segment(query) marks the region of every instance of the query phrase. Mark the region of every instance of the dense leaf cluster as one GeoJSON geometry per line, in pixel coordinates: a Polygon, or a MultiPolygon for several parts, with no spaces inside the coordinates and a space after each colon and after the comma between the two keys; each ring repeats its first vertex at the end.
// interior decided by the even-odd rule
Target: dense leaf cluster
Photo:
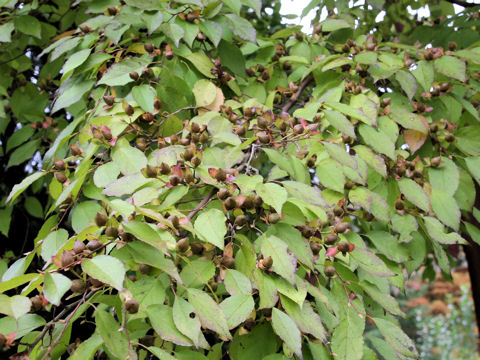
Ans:
{"type": "Polygon", "coordinates": [[[312,1],[308,9],[328,7],[330,16],[316,22],[312,36],[278,25],[278,2],[176,0],[171,2],[138,0],[79,1],[69,5],[61,1],[21,3],[2,1],[0,43],[15,56],[7,65],[32,70],[35,82],[13,72],[0,80],[1,122],[20,124],[8,142],[11,165],[21,164],[40,150],[42,167],[14,186],[5,202],[20,203],[45,219],[31,249],[16,260],[1,259],[0,338],[3,347],[39,359],[56,358],[177,359],[412,359],[419,358],[413,343],[400,328],[397,317],[404,315],[390,290],[403,291],[406,278],[423,266],[432,277],[437,266],[448,278],[452,260],[446,249],[448,245],[467,243],[462,233],[480,244],[480,210],[474,207],[476,184],[480,184],[480,104],[480,47],[467,37],[480,17],[470,9],[454,16],[452,3],[431,4],[432,21],[415,23],[406,9],[410,2],[371,1],[350,10],[345,2],[312,1]],[[439,44],[438,33],[452,24],[458,31],[459,40],[439,44]],[[274,10],[271,27],[260,19],[267,6],[274,10]],[[385,8],[386,19],[375,26],[375,18],[385,8]],[[39,201],[34,193],[48,192],[48,200],[39,201]],[[32,52],[17,57],[18,45],[32,52]]]}

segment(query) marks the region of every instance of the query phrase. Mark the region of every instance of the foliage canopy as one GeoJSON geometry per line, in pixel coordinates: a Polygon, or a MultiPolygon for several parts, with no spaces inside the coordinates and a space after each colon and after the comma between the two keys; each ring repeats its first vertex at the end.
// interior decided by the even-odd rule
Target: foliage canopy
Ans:
{"type": "MultiPolygon", "coordinates": [[[[480,243],[480,212],[474,205],[476,185],[480,183],[480,81],[479,13],[470,5],[456,15],[452,3],[443,0],[428,4],[431,19],[415,19],[406,7],[419,8],[425,1],[370,1],[350,8],[347,1],[312,1],[304,11],[317,10],[313,35],[302,34],[299,27],[283,27],[278,3],[255,0],[97,1],[3,1],[0,16],[0,132],[13,126],[16,130],[4,145],[9,167],[27,163],[30,174],[10,191],[2,212],[7,218],[13,204],[44,220],[32,247],[26,254],[0,260],[0,330],[2,347],[40,359],[72,358],[142,359],[155,356],[161,359],[316,359],[418,359],[414,344],[401,330],[397,318],[404,315],[390,291],[404,291],[405,280],[422,266],[429,277],[437,266],[448,278],[453,261],[445,249],[451,244],[466,244],[463,233],[480,243]],[[329,16],[319,21],[322,8],[327,8],[329,16]]],[[[9,220],[1,219],[0,230],[8,234],[9,220]]]]}

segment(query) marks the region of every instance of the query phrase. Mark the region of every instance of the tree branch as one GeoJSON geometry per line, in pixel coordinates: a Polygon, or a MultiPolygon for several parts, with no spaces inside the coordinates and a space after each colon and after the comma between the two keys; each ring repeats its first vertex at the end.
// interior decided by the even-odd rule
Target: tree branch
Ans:
{"type": "Polygon", "coordinates": [[[202,209],[205,207],[217,191],[217,189],[213,188],[202,201],[197,205],[198,206],[187,215],[187,219],[190,220],[202,209]]]}
{"type": "Polygon", "coordinates": [[[282,108],[282,112],[288,112],[289,109],[296,103],[304,89],[309,84],[312,79],[313,81],[313,77],[314,76],[310,75],[303,80],[298,89],[295,95],[294,99],[285,104],[282,108]]]}
{"type": "Polygon", "coordinates": [[[461,6],[466,8],[468,7],[472,7],[479,6],[480,4],[474,3],[470,3],[466,1],[460,0],[446,0],[447,2],[461,6]]]}

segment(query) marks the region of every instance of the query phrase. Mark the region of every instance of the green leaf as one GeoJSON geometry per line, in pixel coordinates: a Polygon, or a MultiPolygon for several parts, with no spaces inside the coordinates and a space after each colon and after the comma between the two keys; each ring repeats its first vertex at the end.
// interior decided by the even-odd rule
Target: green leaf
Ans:
{"type": "Polygon", "coordinates": [[[156,333],[165,341],[171,342],[177,345],[184,346],[191,346],[192,344],[189,339],[180,332],[176,327],[173,318],[173,312],[172,308],[166,305],[160,304],[155,304],[147,307],[146,311],[151,324],[156,333]]]}
{"type": "Polygon", "coordinates": [[[195,230],[199,233],[203,240],[212,244],[213,244],[223,250],[224,248],[224,238],[227,232],[226,221],[227,220],[224,214],[221,210],[215,209],[210,209],[200,213],[195,222],[194,225],[195,230]]]}
{"type": "Polygon", "coordinates": [[[42,28],[41,23],[38,19],[32,16],[28,15],[23,15],[15,18],[15,29],[27,35],[33,36],[41,40],[41,32],[42,28]]]}
{"type": "Polygon", "coordinates": [[[131,221],[123,224],[123,227],[126,232],[132,234],[138,239],[155,248],[159,250],[164,251],[169,248],[173,248],[176,244],[175,240],[168,231],[160,229],[145,222],[135,221],[131,221]]]}
{"type": "Polygon", "coordinates": [[[124,266],[122,262],[116,258],[108,255],[98,255],[91,259],[85,259],[82,263],[82,270],[94,278],[113,287],[119,291],[123,289],[123,283],[125,276],[126,271],[124,266]]]}
{"type": "Polygon", "coordinates": [[[221,25],[216,22],[215,22],[207,20],[200,22],[200,28],[203,33],[210,39],[215,47],[217,47],[222,39],[223,31],[223,29],[221,25]]]}
{"type": "Polygon", "coordinates": [[[355,129],[352,123],[342,114],[336,111],[330,110],[324,110],[325,117],[328,122],[335,128],[345,134],[355,139],[356,139],[355,129]]]}
{"type": "Polygon", "coordinates": [[[74,353],[70,356],[69,360],[78,360],[93,359],[95,354],[100,347],[102,345],[103,341],[100,335],[96,331],[91,337],[79,344],[79,346],[75,349],[74,353]]]}
{"type": "Polygon", "coordinates": [[[436,241],[442,244],[468,244],[465,239],[463,239],[457,232],[446,233],[443,224],[435,218],[431,217],[424,216],[423,219],[429,235],[436,241]]]}
{"type": "Polygon", "coordinates": [[[396,80],[398,81],[409,99],[411,100],[415,94],[417,90],[417,82],[414,76],[409,72],[403,70],[399,70],[395,75],[396,80]]]}
{"type": "Polygon", "coordinates": [[[83,49],[71,55],[65,63],[62,69],[63,75],[64,76],[81,65],[86,61],[89,56],[91,52],[91,49],[83,49]]]}
{"type": "Polygon", "coordinates": [[[431,194],[431,202],[432,208],[435,213],[440,221],[446,225],[452,228],[457,231],[459,227],[460,217],[460,210],[454,198],[449,194],[442,190],[433,188],[431,194]]]}
{"type": "Polygon", "coordinates": [[[43,292],[46,299],[51,303],[57,306],[60,306],[60,301],[63,295],[69,290],[72,283],[70,279],[63,275],[59,273],[52,273],[46,272],[44,278],[44,285],[43,292]]]}
{"type": "Polygon", "coordinates": [[[22,144],[31,138],[35,131],[32,127],[28,126],[23,126],[23,127],[13,133],[13,135],[9,137],[7,143],[6,152],[8,152],[14,148],[22,144]]]}
{"type": "Polygon", "coordinates": [[[363,270],[370,274],[374,276],[383,277],[389,277],[395,275],[385,264],[382,260],[369,250],[361,247],[356,247],[354,251],[349,254],[358,264],[363,270]]]}
{"type": "Polygon", "coordinates": [[[458,205],[462,210],[471,211],[474,204],[476,191],[474,182],[471,177],[464,169],[460,170],[459,185],[457,190],[454,196],[456,201],[458,205]]]}
{"type": "Polygon", "coordinates": [[[210,81],[205,79],[201,79],[196,82],[192,90],[195,97],[197,107],[204,107],[214,102],[217,95],[217,91],[215,85],[210,81]]]}
{"type": "Polygon", "coordinates": [[[252,42],[256,42],[256,30],[249,21],[235,14],[226,14],[225,16],[228,25],[234,34],[240,38],[252,42]]]}
{"type": "Polygon", "coordinates": [[[328,158],[318,163],[316,170],[316,174],[321,184],[327,188],[331,189],[338,192],[343,192],[344,188],[345,180],[344,174],[341,167],[339,165],[335,160],[328,158]]]}
{"type": "Polygon", "coordinates": [[[167,23],[163,23],[160,27],[160,29],[166,36],[172,40],[176,47],[180,46],[179,45],[180,40],[182,39],[184,35],[184,31],[182,27],[174,23],[168,22],[167,23]]]}
{"type": "Polygon", "coordinates": [[[64,229],[60,229],[50,233],[43,241],[41,248],[41,256],[45,262],[50,263],[51,261],[51,257],[56,255],[58,252],[65,244],[68,240],[68,232],[64,229]]]}
{"type": "Polygon", "coordinates": [[[442,56],[435,60],[435,70],[444,75],[458,80],[462,82],[466,81],[466,65],[464,61],[452,56],[442,56]]]}
{"type": "Polygon", "coordinates": [[[434,70],[432,62],[422,60],[417,63],[417,68],[411,72],[415,77],[420,85],[422,85],[424,91],[429,92],[431,88],[431,85],[434,79],[434,70]]]}
{"type": "Polygon", "coordinates": [[[180,274],[180,276],[185,286],[191,288],[199,288],[208,283],[209,279],[213,277],[215,273],[215,268],[214,264],[210,261],[202,259],[195,259],[184,266],[180,274]]]}
{"type": "Polygon", "coordinates": [[[391,159],[395,160],[395,145],[385,133],[381,129],[377,130],[370,126],[365,125],[361,124],[358,129],[360,134],[366,143],[372,147],[376,151],[387,156],[391,159]]]}
{"type": "Polygon", "coordinates": [[[131,254],[135,260],[139,263],[147,264],[162,271],[166,273],[176,280],[177,282],[182,283],[182,281],[178,273],[177,267],[174,265],[173,261],[165,257],[161,251],[144,242],[139,241],[135,241],[128,244],[128,249],[131,254]]]}
{"type": "Polygon", "coordinates": [[[454,162],[446,157],[442,157],[443,166],[439,168],[433,168],[431,166],[428,170],[429,181],[432,187],[432,188],[442,190],[450,195],[454,195],[458,187],[459,183],[460,174],[458,169],[454,162]]]}
{"type": "Polygon", "coordinates": [[[111,66],[103,75],[101,79],[98,83],[99,85],[104,84],[110,86],[123,86],[134,80],[129,77],[130,72],[134,71],[140,74],[145,67],[150,63],[150,59],[143,57],[137,57],[135,58],[128,58],[121,61],[111,66]]]}
{"type": "Polygon", "coordinates": [[[363,334],[365,326],[365,317],[358,314],[357,313],[353,306],[348,306],[345,311],[345,315],[341,320],[334,332],[331,342],[331,349],[336,354],[338,360],[358,360],[362,359],[364,342],[363,338],[363,334]]]}
{"type": "Polygon", "coordinates": [[[125,175],[129,175],[134,174],[140,172],[142,168],[146,167],[147,163],[147,160],[144,153],[138,149],[130,146],[128,141],[124,138],[120,138],[116,143],[112,151],[112,155],[111,156],[112,160],[117,166],[121,173],[125,175]]]}
{"type": "Polygon", "coordinates": [[[226,317],[223,311],[217,303],[208,295],[201,290],[193,289],[188,289],[188,300],[195,310],[196,314],[199,316],[201,324],[208,329],[214,331],[224,338],[231,340],[232,338],[228,326],[226,317]]]}
{"type": "Polygon", "coordinates": [[[406,178],[401,178],[398,182],[399,187],[401,192],[406,198],[410,202],[424,211],[427,212],[429,211],[430,203],[429,199],[426,193],[422,187],[414,181],[410,179],[406,178]]]}
{"type": "Polygon", "coordinates": [[[41,140],[37,138],[36,140],[32,140],[24,144],[16,149],[10,156],[7,166],[7,168],[14,166],[19,165],[32,158],[34,154],[39,148],[41,140]]]}
{"type": "Polygon", "coordinates": [[[120,359],[127,359],[130,351],[129,341],[126,335],[126,331],[120,331],[120,326],[116,320],[107,312],[103,310],[98,309],[95,313],[95,320],[97,327],[98,332],[107,348],[112,355],[120,359]]]}
{"type": "Polygon", "coordinates": [[[150,112],[151,114],[155,110],[153,105],[155,98],[155,94],[153,88],[146,84],[136,86],[132,88],[132,95],[134,99],[137,103],[145,112],[150,112]]]}
{"type": "Polygon", "coordinates": [[[272,206],[280,215],[281,213],[283,204],[287,201],[288,195],[286,189],[279,185],[274,183],[258,183],[255,188],[256,193],[259,195],[266,204],[272,206]]]}
{"type": "Polygon", "coordinates": [[[83,95],[87,93],[92,87],[96,82],[93,80],[85,80],[79,77],[71,77],[62,83],[61,87],[57,90],[57,97],[55,101],[51,112],[54,113],[61,109],[66,108],[82,100],[83,95]]]}
{"type": "Polygon", "coordinates": [[[368,165],[385,178],[387,177],[387,172],[386,165],[384,159],[380,156],[374,153],[369,147],[362,145],[357,145],[353,148],[360,158],[364,160],[368,165]]]}
{"type": "Polygon", "coordinates": [[[354,157],[350,156],[345,149],[341,146],[336,144],[325,142],[323,144],[327,151],[330,157],[335,160],[341,164],[356,170],[358,169],[357,162],[354,157]]]}
{"type": "Polygon", "coordinates": [[[288,247],[286,243],[282,240],[275,236],[269,236],[262,240],[261,247],[261,251],[264,257],[271,256],[273,261],[272,270],[290,282],[290,283],[295,284],[295,278],[296,260],[295,256],[288,251],[288,247]]]}
{"type": "Polygon", "coordinates": [[[195,315],[194,309],[192,305],[182,298],[175,296],[175,299],[172,311],[173,319],[176,326],[180,332],[191,340],[197,349],[199,347],[206,348],[210,348],[201,330],[201,326],[199,318],[195,315]]]}
{"type": "Polygon", "coordinates": [[[396,352],[404,356],[411,358],[418,358],[418,354],[416,350],[415,346],[412,340],[402,331],[400,327],[393,323],[383,319],[379,318],[373,318],[373,320],[385,339],[392,347],[396,352]]]}
{"type": "Polygon", "coordinates": [[[220,307],[226,316],[227,322],[229,329],[232,329],[243,323],[254,309],[255,304],[253,298],[250,294],[241,294],[237,295],[233,295],[224,299],[220,305],[220,307]]]}
{"type": "Polygon", "coordinates": [[[303,306],[300,306],[295,302],[283,296],[282,297],[282,305],[286,312],[295,322],[298,327],[302,333],[307,333],[313,335],[317,339],[324,341],[326,341],[326,333],[319,315],[315,313],[313,308],[309,301],[303,302],[303,306]]]}
{"type": "Polygon", "coordinates": [[[356,99],[353,104],[349,105],[343,103],[333,102],[330,101],[326,103],[327,106],[339,112],[349,116],[354,119],[360,120],[366,124],[374,126],[376,124],[377,120],[376,112],[370,117],[364,112],[359,109],[368,106],[366,105],[371,105],[372,109],[373,109],[374,104],[367,98],[363,96],[352,99],[356,99]]]}
{"type": "Polygon", "coordinates": [[[76,205],[73,210],[71,216],[72,220],[72,226],[74,230],[77,234],[79,233],[89,226],[94,225],[94,220],[95,214],[103,209],[97,202],[93,201],[85,201],[76,205]]]}
{"type": "Polygon", "coordinates": [[[480,184],[480,156],[476,157],[467,157],[465,160],[468,169],[478,184],[480,184]]]}
{"type": "Polygon", "coordinates": [[[163,21],[163,13],[160,11],[156,11],[152,14],[144,12],[142,15],[143,20],[147,27],[148,33],[150,35],[157,29],[159,28],[163,21]]]}
{"type": "Polygon", "coordinates": [[[288,315],[281,311],[276,308],[272,308],[272,326],[275,332],[282,340],[298,357],[302,358],[302,349],[301,334],[295,323],[288,315]]]}
{"type": "Polygon", "coordinates": [[[371,231],[367,233],[368,237],[379,251],[385,255],[389,259],[396,262],[401,263],[407,260],[408,256],[408,251],[403,247],[402,247],[398,241],[398,239],[389,233],[384,231],[371,231]]]}
{"type": "Polygon", "coordinates": [[[226,272],[224,282],[226,288],[228,292],[232,295],[251,294],[252,292],[252,287],[249,278],[239,271],[232,269],[227,269],[226,272]]]}
{"type": "Polygon", "coordinates": [[[0,313],[10,316],[17,320],[30,311],[31,306],[31,302],[29,298],[24,296],[17,295],[10,297],[6,295],[0,294],[0,313]]]}
{"type": "Polygon", "coordinates": [[[318,188],[309,186],[303,183],[295,181],[283,181],[282,183],[284,187],[288,192],[291,196],[297,199],[305,201],[313,205],[322,207],[329,207],[325,201],[322,197],[321,192],[318,188]]]}
{"type": "MultiPolygon", "coordinates": [[[[185,58],[191,62],[195,67],[201,73],[208,78],[216,78],[212,75],[211,71],[214,67],[214,65],[210,59],[203,53],[198,52],[196,53],[192,53],[185,56],[185,58]]],[[[213,102],[213,100],[209,103],[202,106],[204,106],[209,104],[213,102]]],[[[198,80],[201,81],[203,80],[198,80]]]]}
{"type": "Polygon", "coordinates": [[[406,315],[401,311],[397,302],[390,294],[382,292],[378,287],[374,285],[364,281],[359,284],[365,292],[377,303],[392,314],[394,315],[401,316],[406,315]]]}
{"type": "Polygon", "coordinates": [[[3,42],[11,42],[11,34],[14,30],[15,26],[12,20],[1,25],[0,26],[0,43],[3,42]]]}
{"type": "Polygon", "coordinates": [[[120,172],[117,165],[112,161],[111,161],[99,166],[95,171],[93,178],[94,183],[98,188],[103,188],[112,183],[117,179],[120,172]]]}
{"type": "MultiPolygon", "coordinates": [[[[31,196],[30,196],[25,199],[25,208],[30,215],[39,218],[43,218],[44,215],[42,206],[38,198],[31,196]]],[[[6,235],[7,237],[8,235],[8,230],[6,235]]],[[[5,216],[7,216],[6,213],[5,216]]],[[[10,215],[9,213],[8,216],[10,215]]]]}

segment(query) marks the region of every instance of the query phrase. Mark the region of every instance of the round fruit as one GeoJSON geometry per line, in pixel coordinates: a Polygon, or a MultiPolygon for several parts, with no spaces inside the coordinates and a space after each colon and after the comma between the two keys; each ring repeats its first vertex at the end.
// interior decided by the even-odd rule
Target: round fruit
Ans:
{"type": "Polygon", "coordinates": [[[335,276],[336,272],[336,271],[334,267],[335,266],[329,265],[324,268],[324,272],[326,276],[331,278],[331,277],[335,276]]]}
{"type": "Polygon", "coordinates": [[[265,269],[270,269],[273,265],[273,260],[271,256],[268,256],[263,259],[262,260],[262,264],[265,269]]]}
{"type": "Polygon", "coordinates": [[[73,293],[82,293],[84,292],[86,288],[86,284],[84,280],[80,279],[79,279],[72,280],[72,281],[70,289],[73,293]]]}
{"type": "Polygon", "coordinates": [[[348,224],[350,223],[342,222],[341,223],[337,223],[335,226],[335,232],[338,233],[342,233],[346,232],[350,225],[348,224]]]}
{"type": "Polygon", "coordinates": [[[133,299],[130,299],[126,301],[125,305],[128,312],[128,313],[133,314],[137,313],[139,308],[139,304],[137,300],[133,299]]]}
{"type": "Polygon", "coordinates": [[[67,267],[72,264],[75,260],[73,255],[68,251],[66,251],[64,250],[62,254],[61,261],[62,268],[63,267],[67,267]]]}
{"type": "Polygon", "coordinates": [[[176,247],[179,252],[184,252],[188,249],[189,245],[189,239],[187,238],[182,238],[177,242],[176,247]]]}
{"type": "Polygon", "coordinates": [[[77,254],[82,253],[86,248],[86,247],[83,241],[81,241],[78,239],[76,239],[74,244],[73,249],[76,255],[77,254]]]}
{"type": "Polygon", "coordinates": [[[334,244],[338,239],[338,235],[334,234],[329,234],[325,237],[324,242],[325,244],[330,245],[334,244]]]}
{"type": "Polygon", "coordinates": [[[345,241],[343,241],[337,244],[337,248],[340,252],[345,253],[349,251],[349,243],[345,241]]]}
{"type": "Polygon", "coordinates": [[[279,222],[281,219],[280,215],[277,213],[270,213],[267,218],[269,223],[271,224],[275,224],[279,222]]]}
{"type": "Polygon", "coordinates": [[[115,238],[118,237],[119,232],[118,231],[117,227],[113,226],[108,226],[105,231],[105,234],[106,236],[115,238]]]}

